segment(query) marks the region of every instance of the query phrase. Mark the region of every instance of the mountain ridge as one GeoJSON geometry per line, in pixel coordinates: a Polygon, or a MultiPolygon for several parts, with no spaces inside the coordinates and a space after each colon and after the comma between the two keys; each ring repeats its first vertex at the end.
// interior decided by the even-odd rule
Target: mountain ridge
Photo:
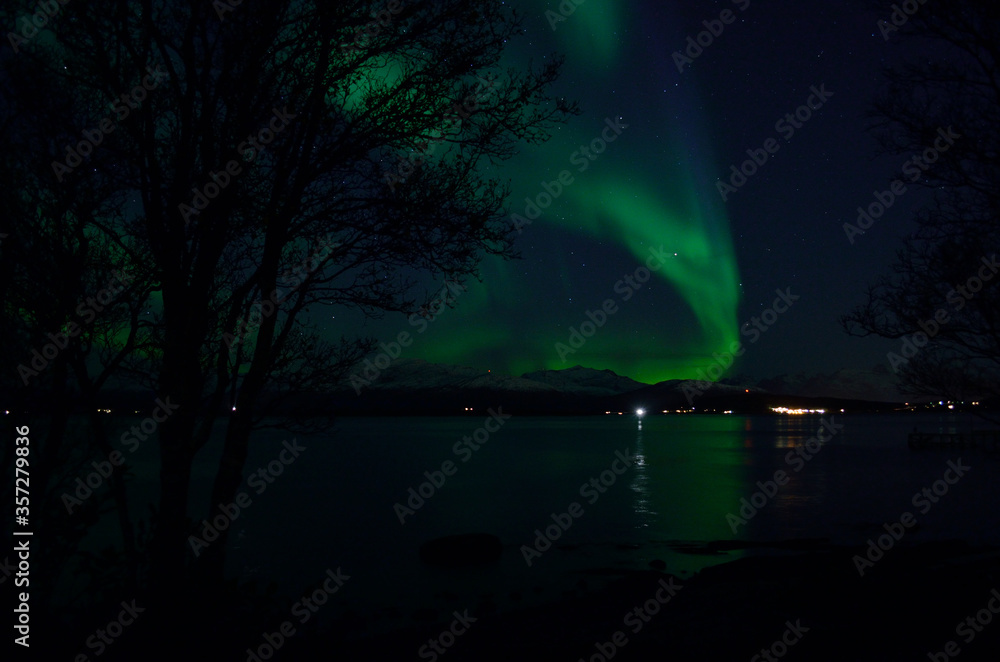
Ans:
{"type": "Polygon", "coordinates": [[[402,359],[388,366],[376,375],[365,377],[366,384],[361,387],[346,385],[334,398],[333,408],[342,413],[381,413],[446,414],[465,413],[499,405],[527,414],[594,414],[612,411],[634,411],[640,407],[652,411],[681,411],[767,413],[775,406],[816,409],[829,408],[876,411],[897,409],[903,401],[890,381],[892,376],[886,371],[843,371],[829,375],[780,377],[758,383],[741,383],[728,379],[716,383],[675,379],[652,384],[642,383],[608,369],[599,369],[576,365],[566,369],[529,371],[517,377],[474,367],[431,363],[421,359],[402,359]],[[801,387],[795,390],[781,391],[783,386],[801,387]],[[852,392],[852,383],[858,384],[858,391],[852,392]],[[777,392],[764,386],[779,387],[777,392]]]}

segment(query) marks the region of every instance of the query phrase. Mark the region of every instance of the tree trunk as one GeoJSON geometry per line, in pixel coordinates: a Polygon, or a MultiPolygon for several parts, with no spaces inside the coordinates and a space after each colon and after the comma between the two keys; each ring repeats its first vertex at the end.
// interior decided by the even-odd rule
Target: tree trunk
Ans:
{"type": "MultiPolygon", "coordinates": [[[[209,505],[210,518],[220,512],[219,507],[221,503],[227,506],[235,501],[237,492],[243,478],[242,473],[248,454],[249,437],[252,430],[252,406],[245,405],[239,408],[234,413],[227,426],[225,444],[211,494],[209,505]]],[[[198,578],[210,585],[219,585],[223,581],[227,542],[232,526],[232,522],[224,530],[220,530],[218,538],[202,554],[198,561],[198,578]]],[[[241,390],[241,402],[248,402],[250,398],[244,398],[241,390]]]]}
{"type": "Polygon", "coordinates": [[[161,462],[159,510],[152,543],[151,557],[150,587],[153,598],[157,600],[171,594],[186,583],[185,570],[185,545],[188,532],[187,511],[193,456],[189,444],[193,428],[193,416],[178,411],[174,416],[163,423],[160,430],[160,458],[161,462]]]}
{"type": "MultiPolygon", "coordinates": [[[[214,484],[209,505],[210,513],[215,514],[222,503],[227,506],[235,500],[238,488],[243,479],[242,472],[247,459],[249,440],[253,427],[254,410],[265,385],[267,370],[271,360],[271,342],[274,334],[275,316],[271,316],[260,326],[254,358],[239,391],[237,406],[230,419],[227,429],[225,444],[214,484]]],[[[203,556],[202,579],[210,583],[222,582],[225,558],[225,548],[232,525],[219,532],[219,537],[203,556]]]]}

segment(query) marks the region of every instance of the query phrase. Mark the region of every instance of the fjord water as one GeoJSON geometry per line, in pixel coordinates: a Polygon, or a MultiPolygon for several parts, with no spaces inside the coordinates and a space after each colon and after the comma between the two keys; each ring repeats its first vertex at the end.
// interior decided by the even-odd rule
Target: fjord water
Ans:
{"type": "MultiPolygon", "coordinates": [[[[326,570],[340,568],[351,577],[331,611],[407,610],[421,606],[472,607],[487,600],[501,609],[551,597],[584,581],[592,585],[602,575],[584,571],[645,567],[656,558],[680,576],[751,553],[693,554],[678,543],[736,539],[758,541],[827,537],[833,543],[864,544],[909,511],[919,523],[900,544],[952,539],[1000,545],[1000,486],[997,456],[982,449],[910,451],[906,445],[908,431],[964,430],[983,425],[970,418],[934,414],[755,417],[670,415],[575,417],[511,417],[476,450],[456,452],[455,444],[484,424],[488,416],[480,412],[465,417],[341,418],[328,433],[297,439],[307,449],[260,493],[243,483],[253,502],[234,523],[228,572],[246,579],[274,580],[288,595],[297,595],[321,581],[326,570]],[[421,541],[466,532],[495,533],[505,545],[501,563],[483,568],[447,570],[423,566],[417,556],[421,541]],[[582,512],[547,550],[525,562],[524,548],[538,544],[536,530],[544,531],[575,502],[582,512]],[[781,469],[790,477],[744,524],[726,519],[781,469]],[[407,499],[449,460],[456,470],[418,507],[407,499]],[[941,495],[913,498],[959,463],[970,468],[941,495]],[[824,425],[837,432],[811,454],[806,443],[824,425]],[[580,489],[603,474],[607,487],[580,489]],[[401,522],[395,504],[414,508],[401,522]],[[618,454],[632,456],[632,465],[618,475],[623,466],[618,454]]],[[[247,465],[247,475],[278,458],[284,437],[266,432],[254,442],[247,465]]],[[[196,504],[204,503],[218,451],[214,446],[203,453],[204,469],[195,476],[196,504]]]]}

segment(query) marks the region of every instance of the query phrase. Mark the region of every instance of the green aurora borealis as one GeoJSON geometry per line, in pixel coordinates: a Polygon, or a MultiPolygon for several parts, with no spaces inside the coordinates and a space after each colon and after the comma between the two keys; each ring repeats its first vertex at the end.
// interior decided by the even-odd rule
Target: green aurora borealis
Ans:
{"type": "MultiPolygon", "coordinates": [[[[537,63],[553,52],[565,54],[566,62],[554,92],[579,101],[583,112],[541,146],[526,146],[518,156],[502,165],[498,175],[511,180],[510,214],[524,214],[527,198],[534,199],[565,170],[574,180],[518,237],[517,246],[525,259],[506,262],[490,258],[482,264],[483,283],[475,283],[415,341],[406,358],[495,369],[517,375],[530,370],[567,368],[577,364],[616,372],[646,382],[695,377],[715,362],[712,353],[727,351],[738,337],[739,277],[724,205],[713,187],[718,165],[714,161],[694,80],[681,78],[670,60],[622,38],[624,25],[632,35],[650,29],[636,11],[615,3],[590,0],[552,28],[546,14],[559,4],[537,1],[523,5],[527,34],[510,47],[511,64],[537,63]],[[562,360],[555,347],[608,298],[616,300],[619,309],[578,351],[562,360]],[[627,301],[614,286],[624,275],[634,273],[659,246],[672,257],[627,301]],[[578,150],[601,136],[608,120],[627,126],[603,152],[586,161],[578,150]]],[[[406,325],[394,317],[363,331],[388,339],[406,325]]]]}

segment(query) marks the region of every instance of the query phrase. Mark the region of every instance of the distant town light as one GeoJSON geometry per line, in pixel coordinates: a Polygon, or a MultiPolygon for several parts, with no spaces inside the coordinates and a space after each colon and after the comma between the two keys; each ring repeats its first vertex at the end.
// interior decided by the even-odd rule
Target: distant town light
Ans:
{"type": "Polygon", "coordinates": [[[641,417],[645,414],[645,410],[641,408],[640,408],[636,410],[636,415],[640,417],[641,417]]]}
{"type": "Polygon", "coordinates": [[[806,409],[798,408],[776,407],[770,407],[770,410],[775,413],[793,415],[816,414],[823,414],[827,411],[824,409],[806,409]]]}

